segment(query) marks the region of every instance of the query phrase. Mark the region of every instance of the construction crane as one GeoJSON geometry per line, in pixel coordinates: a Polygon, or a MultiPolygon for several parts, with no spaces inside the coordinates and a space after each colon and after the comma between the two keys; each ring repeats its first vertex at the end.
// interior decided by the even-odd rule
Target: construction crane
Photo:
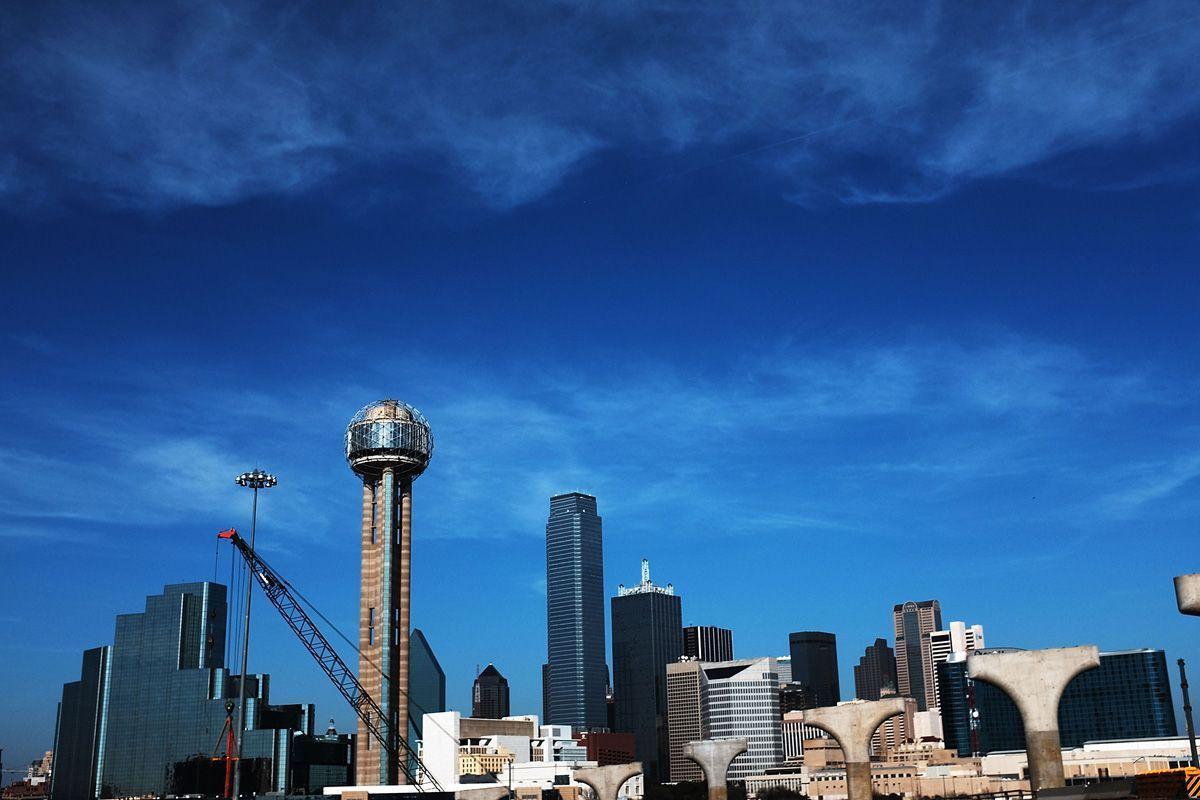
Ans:
{"type": "Polygon", "coordinates": [[[289,583],[268,566],[258,554],[240,537],[234,528],[218,532],[218,538],[229,540],[243,558],[264,593],[299,639],[350,705],[374,738],[398,764],[399,768],[420,793],[426,790],[417,778],[422,775],[435,791],[443,791],[442,787],[422,762],[405,737],[396,732],[391,736],[381,732],[376,720],[386,723],[387,716],[358,680],[305,611],[293,593],[289,583]],[[409,765],[410,758],[417,768],[416,775],[409,765]]]}

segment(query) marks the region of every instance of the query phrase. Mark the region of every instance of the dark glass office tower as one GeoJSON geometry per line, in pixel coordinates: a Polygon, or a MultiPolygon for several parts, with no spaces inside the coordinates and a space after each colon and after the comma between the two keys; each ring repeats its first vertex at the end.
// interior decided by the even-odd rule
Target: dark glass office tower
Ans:
{"type": "Polygon", "coordinates": [[[612,599],[612,628],[614,719],[616,731],[634,734],[637,760],[643,763],[646,785],[654,785],[665,778],[669,759],[669,745],[667,724],[666,667],[682,656],[681,598],[675,595],[672,586],[660,587],[650,581],[648,563],[643,559],[641,584],[632,588],[619,587],[617,596],[612,599]]]}
{"type": "Polygon", "coordinates": [[[58,710],[50,793],[52,800],[69,800],[96,797],[102,769],[102,756],[101,738],[105,727],[111,648],[101,647],[84,651],[80,680],[65,684],[58,710]]]}
{"type": "MultiPolygon", "coordinates": [[[[1178,735],[1165,656],[1162,650],[1142,649],[1100,653],[1100,667],[1080,674],[1066,686],[1059,707],[1060,740],[1063,747],[1077,747],[1088,741],[1120,739],[1172,737],[1178,735]]],[[[989,684],[966,678],[966,660],[952,655],[950,660],[939,665],[938,671],[943,701],[942,716],[945,742],[964,756],[1024,748],[1025,744],[1021,719],[1016,706],[1004,692],[989,684]]]]}
{"type": "Polygon", "coordinates": [[[605,696],[608,672],[605,660],[605,626],[602,543],[602,519],[597,513],[596,497],[576,492],[551,497],[546,534],[547,578],[547,667],[544,671],[547,687],[544,692],[547,699],[546,720],[548,724],[570,725],[577,730],[601,730],[607,726],[605,696]]]}
{"type": "Polygon", "coordinates": [[[499,719],[509,716],[509,686],[507,680],[490,662],[474,680],[473,691],[472,718],[499,719]]]}
{"type": "Polygon", "coordinates": [[[791,661],[792,682],[799,684],[812,692],[814,707],[836,706],[840,699],[840,692],[836,645],[836,636],[832,633],[815,631],[789,633],[789,645],[791,661]]]}
{"type": "MultiPolygon", "coordinates": [[[[210,758],[223,750],[218,740],[226,719],[226,702],[238,696],[239,678],[225,670],[226,588],[207,582],[165,586],[163,594],[147,597],[144,612],[117,616],[114,646],[87,652],[81,682],[64,686],[64,713],[60,713],[55,745],[75,754],[59,795],[74,800],[117,796],[213,793],[219,789],[224,766],[210,758]],[[94,748],[92,776],[85,791],[82,765],[89,747],[94,748]],[[108,651],[106,666],[102,653],[108,651]]],[[[268,706],[269,675],[248,675],[246,729],[243,744],[243,790],[261,793],[286,790],[295,734],[312,734],[312,705],[268,706]]]]}
{"type": "Polygon", "coordinates": [[[733,639],[731,630],[712,626],[688,626],[682,630],[684,655],[705,662],[717,662],[730,661],[734,659],[733,639]]]}
{"type": "Polygon", "coordinates": [[[894,693],[898,690],[895,655],[892,649],[884,638],[877,638],[873,645],[867,647],[858,664],[854,668],[855,692],[858,699],[871,701],[880,699],[885,688],[894,693]]]}
{"type": "MultiPolygon", "coordinates": [[[[423,632],[414,627],[409,640],[409,687],[408,691],[409,721],[409,741],[414,747],[423,739],[423,714],[438,713],[446,710],[446,683],[445,674],[423,632]]],[[[409,763],[414,775],[416,768],[415,759],[410,758],[409,763]]]]}

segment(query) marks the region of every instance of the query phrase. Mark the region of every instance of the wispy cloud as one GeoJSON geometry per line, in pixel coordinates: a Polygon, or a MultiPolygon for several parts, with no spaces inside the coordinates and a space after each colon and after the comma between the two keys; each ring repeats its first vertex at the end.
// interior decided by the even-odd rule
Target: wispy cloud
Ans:
{"type": "MultiPolygon", "coordinates": [[[[831,5],[694,3],[612,4],[545,2],[535,5],[253,6],[234,2],[82,5],[44,2],[9,9],[0,40],[9,81],[0,95],[0,195],[12,204],[71,199],[144,209],[227,204],[256,196],[300,193],[353,170],[406,166],[453,177],[487,204],[504,208],[541,198],[603,151],[678,156],[684,170],[734,157],[785,180],[788,194],[805,203],[833,199],[851,203],[929,200],[974,179],[1023,171],[1061,155],[1164,137],[1200,108],[1188,77],[1200,51],[1194,5],[1165,1],[1130,4],[845,4],[831,5]]],[[[1170,176],[1151,163],[1144,176],[1114,175],[1108,187],[1170,176]]]]}
{"type": "MultiPolygon", "coordinates": [[[[1160,454],[1173,460],[1168,470],[1144,470],[1146,447],[1131,451],[1106,444],[1102,431],[1133,412],[1177,412],[1178,398],[1195,396],[1190,388],[1169,383],[1144,366],[1113,364],[1069,347],[999,333],[976,340],[859,345],[817,352],[784,346],[745,356],[709,374],[657,362],[623,363],[620,370],[517,375],[444,363],[416,363],[407,355],[403,371],[371,354],[357,374],[408,375],[406,390],[431,418],[438,446],[428,475],[420,479],[421,535],[432,538],[495,539],[541,536],[549,494],[577,488],[595,493],[639,535],[698,537],[761,533],[887,534],[901,517],[951,534],[983,496],[1012,510],[989,513],[988,524],[1004,525],[1004,513],[1070,524],[1120,516],[1179,487],[1200,472],[1194,455],[1160,454]],[[713,487],[719,486],[721,515],[713,515],[713,487]]],[[[284,483],[266,506],[271,524],[307,541],[334,541],[356,522],[342,511],[353,480],[337,453],[341,428],[354,408],[377,390],[336,385],[315,374],[287,390],[263,388],[231,401],[205,384],[225,376],[156,374],[152,394],[136,369],[123,377],[109,367],[104,378],[125,383],[129,390],[81,410],[72,397],[24,398],[25,425],[50,442],[67,438],[73,447],[61,457],[14,446],[0,454],[0,522],[77,531],[79,524],[132,520],[138,524],[166,526],[245,517],[245,497],[232,489],[232,476],[256,458],[283,474],[284,483]],[[30,481],[28,475],[57,475],[60,482],[30,481]]]]}

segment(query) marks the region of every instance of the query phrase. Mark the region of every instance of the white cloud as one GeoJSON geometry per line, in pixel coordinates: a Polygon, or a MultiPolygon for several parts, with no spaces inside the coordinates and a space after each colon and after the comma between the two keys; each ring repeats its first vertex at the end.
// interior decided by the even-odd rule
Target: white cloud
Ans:
{"type": "MultiPolygon", "coordinates": [[[[83,6],[41,3],[14,10],[0,40],[9,74],[0,117],[0,195],[16,205],[67,196],[140,209],[229,204],[255,196],[300,193],[352,169],[413,166],[451,175],[490,205],[509,208],[544,196],[601,150],[623,150],[639,156],[696,151],[695,165],[736,157],[788,180],[790,195],[803,202],[832,198],[848,202],[925,201],[976,178],[1008,174],[1078,150],[1163,137],[1200,108],[1187,76],[1200,53],[1200,33],[1191,4],[1163,1],[1118,6],[972,5],[659,3],[615,6],[548,2],[538,7],[362,6],[268,9],[229,3],[83,6]]],[[[1139,180],[1121,171],[1110,185],[1139,180]]]]}

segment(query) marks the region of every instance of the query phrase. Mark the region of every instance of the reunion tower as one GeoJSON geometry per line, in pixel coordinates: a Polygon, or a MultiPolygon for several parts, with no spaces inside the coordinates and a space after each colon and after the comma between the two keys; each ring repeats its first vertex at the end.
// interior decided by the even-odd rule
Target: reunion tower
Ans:
{"type": "MultiPolygon", "coordinates": [[[[391,742],[408,735],[408,704],[410,605],[412,481],[424,471],[432,455],[433,443],[429,424],[415,408],[397,400],[383,400],[368,405],[355,414],[347,428],[345,444],[347,462],[363,482],[362,529],[362,566],[359,635],[359,681],[389,718],[375,723],[391,742]]],[[[387,749],[379,744],[360,720],[356,761],[357,784],[398,784],[406,779],[387,749]]]]}

